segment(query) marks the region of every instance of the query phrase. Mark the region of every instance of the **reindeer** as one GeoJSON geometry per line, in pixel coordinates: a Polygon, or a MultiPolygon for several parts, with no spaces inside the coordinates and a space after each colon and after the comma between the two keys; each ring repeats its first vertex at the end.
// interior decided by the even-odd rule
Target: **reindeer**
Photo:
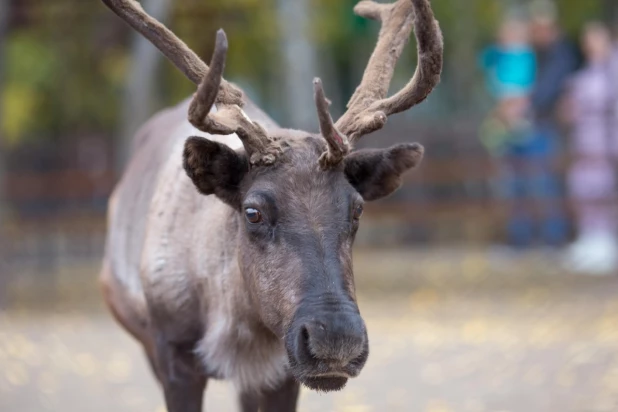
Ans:
{"type": "Polygon", "coordinates": [[[369,354],[367,331],[357,306],[352,263],[352,247],[365,202],[385,197],[400,187],[403,174],[420,163],[424,149],[417,143],[404,143],[385,149],[351,150],[356,140],[383,127],[389,115],[402,112],[423,101],[439,81],[442,68],[442,36],[428,0],[399,0],[390,5],[361,0],[354,9],[358,15],[382,22],[377,44],[359,85],[342,116],[334,122],[319,78],[313,84],[320,134],[281,128],[247,98],[236,86],[222,79],[228,44],[223,30],[218,31],[210,68],[167,28],[145,13],[135,0],[102,0],[114,12],[153,43],[186,77],[199,86],[193,98],[154,116],[136,133],[133,157],[110,199],[106,251],[100,278],[106,303],[117,321],[140,342],[163,391],[169,412],[200,412],[207,379],[229,379],[236,386],[242,411],[295,411],[300,384],[317,391],[341,390],[350,378],[358,376],[369,354]],[[418,66],[410,82],[392,97],[386,97],[394,69],[413,28],[418,42],[418,66]]]}

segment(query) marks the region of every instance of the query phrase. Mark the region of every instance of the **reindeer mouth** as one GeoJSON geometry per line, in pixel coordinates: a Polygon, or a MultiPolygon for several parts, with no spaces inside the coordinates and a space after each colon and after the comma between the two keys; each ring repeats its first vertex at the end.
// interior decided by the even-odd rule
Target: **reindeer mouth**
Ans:
{"type": "Polygon", "coordinates": [[[331,372],[329,373],[321,373],[313,375],[310,375],[302,380],[301,383],[312,390],[323,391],[323,392],[336,391],[343,389],[347,383],[348,379],[355,377],[347,372],[331,372]]]}
{"type": "Polygon", "coordinates": [[[292,357],[289,357],[289,361],[290,371],[297,380],[303,385],[312,390],[323,392],[339,391],[345,387],[349,379],[357,377],[362,369],[368,357],[368,346],[359,357],[353,360],[344,366],[335,367],[327,362],[313,358],[309,359],[304,359],[300,362],[292,357]]]}
{"type": "Polygon", "coordinates": [[[287,351],[290,371],[299,382],[310,389],[327,392],[341,390],[346,384],[349,379],[359,375],[368,358],[369,348],[366,328],[356,306],[348,305],[340,298],[333,307],[317,307],[309,305],[298,310],[294,319],[285,336],[285,346],[287,351]]]}
{"type": "Polygon", "coordinates": [[[303,385],[310,389],[318,391],[325,392],[337,391],[341,390],[346,386],[348,379],[347,377],[331,375],[332,376],[328,376],[324,376],[314,377],[309,377],[304,379],[300,381],[303,385]]]}
{"type": "Polygon", "coordinates": [[[317,378],[315,379],[324,378],[343,378],[348,379],[354,377],[349,374],[345,372],[333,372],[329,373],[323,373],[309,376],[312,378],[317,378]]]}

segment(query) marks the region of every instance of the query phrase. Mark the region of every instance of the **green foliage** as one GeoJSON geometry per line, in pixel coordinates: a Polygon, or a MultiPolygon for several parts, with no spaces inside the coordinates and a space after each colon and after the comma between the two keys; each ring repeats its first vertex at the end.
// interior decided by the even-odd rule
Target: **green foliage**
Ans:
{"type": "MultiPolygon", "coordinates": [[[[188,44],[203,60],[209,60],[213,50],[216,29],[224,28],[228,36],[230,47],[228,53],[226,69],[226,78],[252,85],[263,95],[267,95],[273,87],[268,78],[275,77],[278,48],[278,30],[275,5],[275,0],[217,0],[213,1],[191,0],[175,1],[173,18],[169,23],[174,32],[188,44]]],[[[194,86],[180,75],[171,65],[165,64],[165,80],[167,84],[164,89],[167,103],[180,101],[194,91],[194,86]]]]}
{"type": "Polygon", "coordinates": [[[56,69],[54,57],[52,52],[44,46],[38,37],[31,33],[24,31],[13,33],[7,40],[5,55],[6,84],[2,90],[0,115],[2,135],[9,145],[17,143],[20,138],[31,133],[44,131],[44,125],[36,119],[38,113],[43,109],[45,102],[45,90],[56,69]]]}
{"type": "Polygon", "coordinates": [[[1,130],[7,144],[16,144],[25,139],[50,139],[57,140],[71,138],[71,134],[113,128],[117,118],[117,98],[125,77],[121,70],[126,59],[113,48],[98,50],[99,45],[93,35],[100,27],[95,18],[84,18],[83,9],[42,4],[32,8],[30,17],[35,24],[27,25],[11,32],[6,39],[5,66],[6,74],[5,83],[1,90],[1,130]],[[58,22],[73,22],[69,25],[63,25],[58,22]]]}
{"type": "Polygon", "coordinates": [[[594,20],[599,20],[603,21],[607,16],[604,15],[603,5],[601,0],[588,0],[584,1],[578,0],[557,0],[560,12],[560,18],[562,25],[571,37],[576,37],[579,33],[583,22],[594,20]]]}

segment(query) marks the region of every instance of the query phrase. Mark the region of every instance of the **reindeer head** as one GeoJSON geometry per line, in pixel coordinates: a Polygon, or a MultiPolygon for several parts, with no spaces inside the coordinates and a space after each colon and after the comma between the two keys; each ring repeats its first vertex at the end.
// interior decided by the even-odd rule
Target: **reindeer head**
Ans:
{"type": "Polygon", "coordinates": [[[399,0],[392,4],[380,4],[369,1],[361,1],[354,10],[359,15],[381,21],[382,25],[378,41],[359,86],[348,104],[348,111],[336,122],[332,121],[320,79],[313,81],[320,133],[281,129],[267,130],[244,114],[242,93],[222,78],[227,48],[226,34],[219,30],[210,68],[161,24],[151,19],[132,0],[103,0],[109,6],[149,39],[193,81],[200,84],[189,109],[189,120],[198,129],[211,134],[237,134],[245,149],[236,151],[221,143],[199,137],[188,137],[184,152],[184,168],[198,190],[205,195],[215,195],[239,213],[238,257],[250,300],[262,323],[283,341],[287,350],[291,372],[300,382],[313,389],[336,390],[342,388],[350,377],[358,376],[368,356],[367,333],[356,302],[351,249],[365,202],[385,197],[399,188],[404,173],[418,164],[423,156],[423,147],[415,143],[400,144],[387,149],[351,150],[354,142],[363,136],[383,127],[389,115],[404,111],[424,100],[439,80],[442,67],[442,37],[428,0],[399,0]],[[413,28],[418,40],[418,67],[410,82],[394,96],[386,97],[395,65],[413,28]]]}

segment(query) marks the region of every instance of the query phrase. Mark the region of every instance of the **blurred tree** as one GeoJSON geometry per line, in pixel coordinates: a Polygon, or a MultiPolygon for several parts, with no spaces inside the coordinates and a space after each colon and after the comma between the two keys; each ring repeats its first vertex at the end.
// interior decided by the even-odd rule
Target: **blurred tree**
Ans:
{"type": "MultiPolygon", "coordinates": [[[[8,31],[10,6],[10,0],[0,0],[0,90],[4,90],[6,83],[5,74],[6,70],[6,59],[5,48],[8,31]]],[[[5,212],[4,183],[5,176],[4,174],[6,166],[4,155],[6,152],[3,128],[0,127],[0,231],[2,230],[3,216],[5,212]]],[[[3,116],[5,112],[4,109],[0,108],[0,125],[4,123],[3,116]]],[[[0,99],[0,105],[4,106],[4,101],[0,99]]]]}
{"type": "MultiPolygon", "coordinates": [[[[163,57],[159,51],[145,38],[137,32],[133,32],[132,39],[130,66],[122,104],[122,119],[121,132],[117,134],[115,152],[116,159],[115,164],[117,172],[122,171],[128,159],[132,137],[138,129],[152,114],[160,105],[156,102],[159,101],[157,79],[158,70],[163,57]]],[[[158,20],[165,24],[169,16],[171,4],[170,0],[143,0],[141,3],[145,10],[158,20]]]]}
{"type": "Polygon", "coordinates": [[[618,1],[614,0],[603,0],[604,8],[604,15],[606,15],[609,23],[610,23],[615,34],[618,34],[618,1]]]}
{"type": "MultiPolygon", "coordinates": [[[[282,77],[277,64],[280,52],[275,0],[176,0],[169,24],[173,31],[181,38],[206,61],[210,59],[214,45],[215,32],[219,28],[224,28],[228,36],[230,47],[228,53],[225,75],[226,78],[240,85],[249,96],[276,118],[282,118],[279,100],[282,77]]],[[[172,65],[165,63],[163,73],[163,96],[167,104],[174,104],[187,97],[195,91],[195,86],[184,78],[172,65]]]]}
{"type": "Polygon", "coordinates": [[[367,20],[354,15],[353,8],[357,1],[353,0],[332,1],[328,0],[313,0],[312,5],[313,12],[311,24],[314,41],[319,52],[319,67],[317,72],[324,82],[326,93],[333,103],[331,110],[334,118],[342,113],[348,98],[352,95],[361,77],[368,57],[373,43],[368,38],[369,28],[367,20]]]}
{"type": "Polygon", "coordinates": [[[120,85],[114,75],[117,71],[108,61],[111,54],[99,46],[95,35],[100,23],[90,7],[86,7],[81,3],[69,4],[65,2],[31,2],[27,0],[19,3],[22,16],[20,23],[8,35],[6,41],[6,86],[2,91],[3,121],[1,125],[6,144],[15,145],[27,139],[36,140],[45,139],[55,141],[75,139],[75,135],[95,130],[109,130],[116,122],[116,96],[120,85]],[[70,25],[59,23],[67,21],[76,22],[70,25]]]}
{"type": "Polygon", "coordinates": [[[567,33],[571,39],[575,40],[579,35],[582,25],[586,22],[592,20],[605,20],[610,16],[604,13],[603,2],[606,0],[588,0],[584,1],[576,0],[559,0],[555,2],[557,3],[561,25],[567,33]]]}
{"type": "Polygon", "coordinates": [[[287,121],[284,126],[309,130],[316,130],[316,117],[313,108],[312,80],[316,75],[317,71],[315,45],[309,28],[312,21],[311,5],[309,0],[277,0],[277,15],[280,31],[280,39],[282,60],[281,65],[284,77],[282,91],[283,104],[287,121]]]}
{"type": "Polygon", "coordinates": [[[478,86],[474,79],[477,72],[476,67],[476,56],[478,48],[478,36],[479,26],[477,22],[479,19],[479,14],[477,8],[478,0],[464,2],[457,0],[451,0],[450,3],[453,13],[457,16],[450,27],[452,39],[456,39],[457,45],[446,49],[446,58],[448,69],[451,75],[453,95],[453,103],[462,111],[468,111],[473,106],[470,100],[478,86]]]}
{"type": "MultiPolygon", "coordinates": [[[[2,128],[0,128],[0,311],[4,308],[5,293],[6,289],[5,285],[8,280],[4,274],[6,272],[3,267],[7,262],[3,255],[3,250],[6,250],[5,243],[8,239],[5,239],[5,220],[7,212],[7,208],[5,184],[6,161],[5,156],[6,152],[3,135],[2,128]]],[[[10,0],[0,0],[0,90],[3,90],[5,83],[5,67],[6,63],[5,46],[8,30],[10,6],[10,0]]],[[[2,124],[2,116],[4,111],[0,109],[0,124],[2,124]]],[[[4,104],[0,99],[0,105],[4,104]]]]}

